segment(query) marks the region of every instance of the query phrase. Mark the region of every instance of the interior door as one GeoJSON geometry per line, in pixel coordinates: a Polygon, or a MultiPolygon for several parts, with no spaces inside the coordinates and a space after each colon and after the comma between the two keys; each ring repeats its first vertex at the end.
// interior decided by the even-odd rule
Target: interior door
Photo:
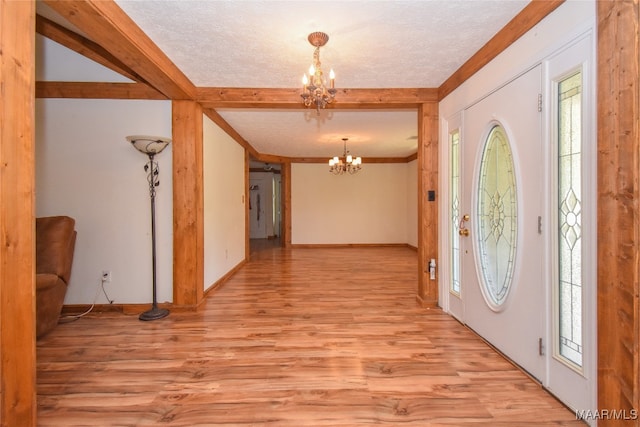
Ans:
{"type": "Polygon", "coordinates": [[[537,66],[470,107],[464,113],[464,143],[461,147],[462,181],[460,231],[461,294],[464,300],[464,322],[533,376],[543,381],[545,365],[541,350],[544,334],[544,322],[543,241],[539,225],[542,212],[542,129],[538,101],[541,90],[541,67],[537,66]]]}
{"type": "Polygon", "coordinates": [[[266,186],[263,179],[250,179],[250,197],[249,201],[250,231],[250,238],[253,239],[267,238],[267,224],[266,211],[265,207],[267,202],[266,197],[266,186]]]}

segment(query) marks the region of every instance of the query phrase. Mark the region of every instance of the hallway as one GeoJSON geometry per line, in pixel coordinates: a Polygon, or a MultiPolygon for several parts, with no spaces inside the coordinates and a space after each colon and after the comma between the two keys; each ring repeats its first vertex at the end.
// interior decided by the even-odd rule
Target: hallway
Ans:
{"type": "Polygon", "coordinates": [[[38,343],[38,426],[235,426],[239,425],[308,426],[403,425],[428,426],[532,426],[583,425],[573,414],[456,320],[436,309],[423,309],[416,304],[417,258],[416,251],[401,247],[376,248],[284,249],[277,247],[253,253],[250,262],[208,298],[199,312],[174,314],[155,322],[139,322],[138,317],[112,313],[94,314],[69,324],[63,324],[38,343]]]}

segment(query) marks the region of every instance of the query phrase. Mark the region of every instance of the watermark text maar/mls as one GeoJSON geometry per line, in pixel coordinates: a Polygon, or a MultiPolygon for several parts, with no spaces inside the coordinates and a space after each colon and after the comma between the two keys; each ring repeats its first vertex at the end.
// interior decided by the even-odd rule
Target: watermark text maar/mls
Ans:
{"type": "Polygon", "coordinates": [[[592,420],[637,420],[639,415],[637,409],[622,409],[618,410],[614,409],[601,409],[593,410],[589,409],[587,410],[576,410],[576,419],[587,421],[592,420]]]}

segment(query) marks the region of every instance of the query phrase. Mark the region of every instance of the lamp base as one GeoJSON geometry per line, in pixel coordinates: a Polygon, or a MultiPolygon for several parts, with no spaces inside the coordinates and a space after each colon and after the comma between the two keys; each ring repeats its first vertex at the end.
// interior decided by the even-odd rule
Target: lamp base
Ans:
{"type": "Polygon", "coordinates": [[[139,320],[148,321],[160,319],[165,317],[169,315],[169,309],[159,308],[157,306],[153,306],[151,309],[139,315],[139,320]]]}

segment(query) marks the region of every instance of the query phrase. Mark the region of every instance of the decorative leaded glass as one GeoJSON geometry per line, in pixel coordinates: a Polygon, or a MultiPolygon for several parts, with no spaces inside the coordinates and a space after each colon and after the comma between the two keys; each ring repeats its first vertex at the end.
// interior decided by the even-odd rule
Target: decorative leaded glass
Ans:
{"type": "Polygon", "coordinates": [[[512,283],[516,253],[517,227],[517,197],[513,158],[510,145],[505,131],[501,125],[494,125],[485,141],[480,168],[480,178],[478,187],[477,216],[478,231],[477,238],[482,273],[481,278],[483,293],[492,308],[497,308],[505,302],[512,283]]]}
{"type": "Polygon", "coordinates": [[[459,142],[460,134],[458,129],[450,134],[450,218],[451,258],[450,262],[451,268],[450,275],[451,279],[450,284],[450,291],[456,294],[460,294],[460,236],[458,231],[460,220],[460,161],[459,157],[460,149],[459,142]]]}
{"type": "Polygon", "coordinates": [[[582,364],[582,258],[581,207],[582,203],[581,178],[581,100],[582,78],[580,72],[565,79],[558,84],[558,227],[559,314],[559,354],[580,367],[582,364]]]}

